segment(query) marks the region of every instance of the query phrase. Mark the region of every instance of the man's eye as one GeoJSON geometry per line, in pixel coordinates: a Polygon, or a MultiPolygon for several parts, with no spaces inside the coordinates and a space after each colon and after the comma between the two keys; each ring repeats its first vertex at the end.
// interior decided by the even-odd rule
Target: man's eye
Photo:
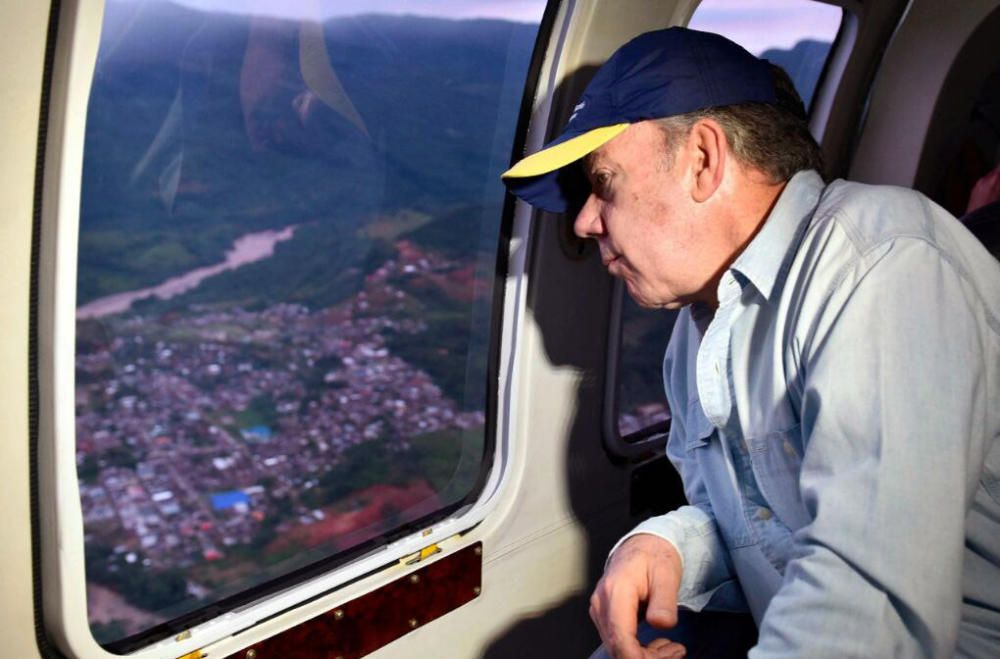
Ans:
{"type": "Polygon", "coordinates": [[[594,177],[594,183],[595,187],[605,187],[610,180],[611,177],[609,173],[605,172],[598,172],[594,177]]]}

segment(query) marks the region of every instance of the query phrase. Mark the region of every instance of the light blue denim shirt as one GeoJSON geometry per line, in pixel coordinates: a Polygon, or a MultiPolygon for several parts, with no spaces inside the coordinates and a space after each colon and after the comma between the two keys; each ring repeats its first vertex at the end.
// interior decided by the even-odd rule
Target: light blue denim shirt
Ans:
{"type": "Polygon", "coordinates": [[[750,657],[1000,657],[1000,265],[953,217],[913,191],[837,181],[826,186],[816,172],[801,172],[789,182],[759,233],[721,278],[716,312],[696,306],[681,311],[662,368],[673,419],[667,454],[682,476],[690,505],[643,523],[628,535],[651,532],[676,544],[685,565],[679,603],[693,610],[748,608],[760,625],[760,640],[750,657]]]}

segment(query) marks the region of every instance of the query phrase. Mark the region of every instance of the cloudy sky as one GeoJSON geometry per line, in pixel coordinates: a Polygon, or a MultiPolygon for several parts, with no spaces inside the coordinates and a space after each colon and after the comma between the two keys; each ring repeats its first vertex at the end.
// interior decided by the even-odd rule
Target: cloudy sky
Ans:
{"type": "Polygon", "coordinates": [[[205,9],[300,18],[322,18],[369,13],[411,14],[457,18],[486,17],[536,23],[540,21],[545,4],[544,0],[173,0],[179,4],[205,9]]]}
{"type": "MultiPolygon", "coordinates": [[[[841,12],[839,8],[810,0],[704,0],[694,15],[691,27],[722,33],[740,43],[756,54],[770,47],[789,48],[804,37],[832,41],[839,25],[841,12]]],[[[451,18],[469,18],[484,17],[535,23],[541,21],[545,0],[172,0],[181,4],[202,9],[312,19],[368,13],[413,14],[451,18]]],[[[129,0],[135,2],[150,0],[129,0]]]]}
{"type": "Polygon", "coordinates": [[[801,39],[810,38],[831,42],[835,38],[841,19],[841,10],[837,7],[809,0],[705,0],[693,16],[690,27],[720,33],[736,41],[757,55],[770,47],[789,48],[801,39]]]}

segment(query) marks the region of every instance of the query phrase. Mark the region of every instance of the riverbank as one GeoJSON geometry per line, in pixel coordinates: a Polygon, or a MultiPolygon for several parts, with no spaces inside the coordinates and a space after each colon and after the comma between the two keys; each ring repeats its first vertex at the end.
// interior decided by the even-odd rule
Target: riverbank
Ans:
{"type": "Polygon", "coordinates": [[[76,316],[78,320],[99,318],[128,310],[135,301],[154,296],[165,300],[194,289],[206,278],[273,256],[277,244],[291,239],[297,227],[293,225],[279,230],[270,230],[243,235],[235,240],[232,246],[225,254],[225,260],[217,264],[201,267],[171,278],[155,286],[115,294],[97,299],[77,308],[76,316]]]}

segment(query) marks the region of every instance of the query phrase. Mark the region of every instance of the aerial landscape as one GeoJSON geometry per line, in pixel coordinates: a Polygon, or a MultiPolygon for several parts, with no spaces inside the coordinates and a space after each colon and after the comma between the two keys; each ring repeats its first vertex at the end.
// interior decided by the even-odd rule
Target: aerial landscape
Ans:
{"type": "Polygon", "coordinates": [[[495,20],[452,21],[408,16],[366,16],[330,19],[321,27],[291,20],[203,12],[167,3],[109,3],[90,102],[81,204],[76,357],[77,462],[84,519],[90,624],[97,640],[119,650],[168,622],[380,540],[469,498],[488,464],[485,453],[486,367],[502,189],[497,179],[506,162],[536,26],[495,20]],[[319,47],[328,64],[311,65],[302,58],[319,47]]]}

